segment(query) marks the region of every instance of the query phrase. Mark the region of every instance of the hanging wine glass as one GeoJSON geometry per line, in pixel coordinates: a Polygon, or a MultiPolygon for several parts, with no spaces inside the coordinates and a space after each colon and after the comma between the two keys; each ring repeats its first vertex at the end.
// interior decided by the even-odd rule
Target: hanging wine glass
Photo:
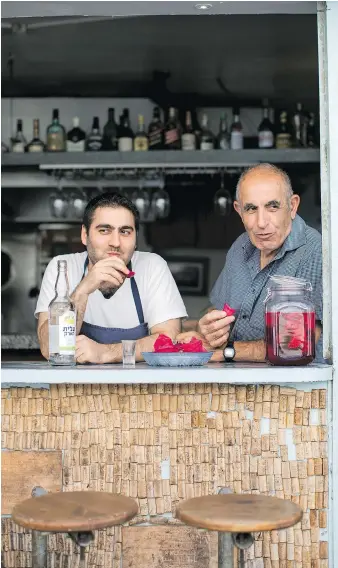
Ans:
{"type": "Polygon", "coordinates": [[[150,202],[149,193],[143,188],[143,184],[140,180],[139,188],[134,190],[131,196],[131,200],[138,210],[139,212],[141,222],[146,221],[148,217],[150,208],[150,202]]]}
{"type": "Polygon", "coordinates": [[[69,209],[69,200],[68,196],[62,189],[61,185],[60,185],[50,194],[49,199],[50,208],[52,216],[56,218],[65,218],[69,209]]]}
{"type": "Polygon", "coordinates": [[[213,201],[214,203],[214,208],[215,212],[222,216],[228,216],[231,214],[232,210],[233,201],[229,190],[225,189],[224,184],[224,171],[221,174],[221,185],[219,190],[215,193],[213,201]]]}
{"type": "Polygon", "coordinates": [[[162,180],[159,188],[155,190],[152,197],[151,208],[154,215],[156,219],[162,219],[168,217],[170,212],[170,200],[169,196],[167,192],[164,188],[164,180],[162,180]]]}

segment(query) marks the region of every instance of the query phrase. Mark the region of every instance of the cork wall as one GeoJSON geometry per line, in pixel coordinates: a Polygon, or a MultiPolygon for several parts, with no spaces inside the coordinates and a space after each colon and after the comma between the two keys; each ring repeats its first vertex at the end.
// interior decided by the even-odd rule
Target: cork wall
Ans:
{"type": "MultiPolygon", "coordinates": [[[[182,556],[172,553],[168,562],[160,558],[163,542],[190,542],[193,550],[200,547],[200,566],[215,568],[217,563],[217,539],[214,534],[192,529],[183,537],[187,528],[174,518],[175,508],[180,499],[216,493],[223,487],[229,487],[236,493],[260,493],[294,501],[300,505],[304,512],[302,521],[291,529],[256,534],[254,544],[246,554],[248,568],[328,568],[327,522],[328,480],[326,390],[314,389],[308,391],[276,386],[233,386],[225,384],[191,384],[187,385],[51,385],[49,389],[14,388],[2,390],[2,448],[19,452],[55,450],[62,452],[62,490],[97,490],[121,493],[136,499],[140,514],[129,524],[133,527],[120,527],[99,531],[87,555],[87,566],[110,568],[147,568],[167,565],[172,568],[182,566],[182,556]],[[146,538],[137,539],[136,553],[130,531],[149,531],[154,530],[151,541],[158,550],[157,554],[145,554],[146,538]]],[[[11,518],[2,518],[3,568],[31,567],[31,534],[12,523],[11,518]]],[[[67,568],[79,566],[79,550],[68,537],[59,534],[49,536],[49,567],[67,568]]],[[[197,559],[187,551],[185,566],[199,566],[197,559]]]]}

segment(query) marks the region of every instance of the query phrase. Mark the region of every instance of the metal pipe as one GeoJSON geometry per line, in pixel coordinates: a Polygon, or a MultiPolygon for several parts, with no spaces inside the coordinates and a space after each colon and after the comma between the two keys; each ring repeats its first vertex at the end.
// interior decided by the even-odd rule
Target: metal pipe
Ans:
{"type": "Polygon", "coordinates": [[[32,568],[47,568],[47,534],[32,530],[32,568]]]}
{"type": "MultiPolygon", "coordinates": [[[[218,532],[218,568],[233,568],[234,564],[234,551],[233,542],[231,537],[231,533],[227,532],[218,532]]],[[[231,488],[224,487],[219,490],[219,494],[227,494],[232,493],[231,488]]]]}

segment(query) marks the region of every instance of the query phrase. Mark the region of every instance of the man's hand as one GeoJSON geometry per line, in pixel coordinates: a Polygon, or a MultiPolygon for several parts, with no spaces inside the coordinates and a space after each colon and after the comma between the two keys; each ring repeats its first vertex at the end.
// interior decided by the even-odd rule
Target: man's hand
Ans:
{"type": "Polygon", "coordinates": [[[123,283],[126,277],[129,273],[129,270],[122,259],[116,256],[113,256],[99,261],[91,268],[78,286],[76,291],[80,295],[89,295],[99,288],[102,282],[108,282],[114,287],[119,288],[123,283]]]}
{"type": "Polygon", "coordinates": [[[75,357],[77,363],[90,363],[103,364],[109,362],[113,362],[113,354],[112,345],[107,345],[98,343],[90,339],[83,335],[76,336],[76,348],[75,357]]]}
{"type": "Polygon", "coordinates": [[[198,329],[201,334],[213,349],[226,345],[229,337],[231,323],[235,320],[235,316],[227,316],[223,310],[214,310],[202,317],[199,322],[198,329]]]}

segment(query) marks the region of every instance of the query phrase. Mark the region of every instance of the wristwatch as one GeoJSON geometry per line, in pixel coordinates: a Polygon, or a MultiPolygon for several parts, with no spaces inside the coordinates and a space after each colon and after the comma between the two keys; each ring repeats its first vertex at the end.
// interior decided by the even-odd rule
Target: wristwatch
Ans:
{"type": "Polygon", "coordinates": [[[226,346],[223,350],[224,361],[227,362],[231,362],[234,360],[236,353],[233,342],[228,342],[226,346]]]}

